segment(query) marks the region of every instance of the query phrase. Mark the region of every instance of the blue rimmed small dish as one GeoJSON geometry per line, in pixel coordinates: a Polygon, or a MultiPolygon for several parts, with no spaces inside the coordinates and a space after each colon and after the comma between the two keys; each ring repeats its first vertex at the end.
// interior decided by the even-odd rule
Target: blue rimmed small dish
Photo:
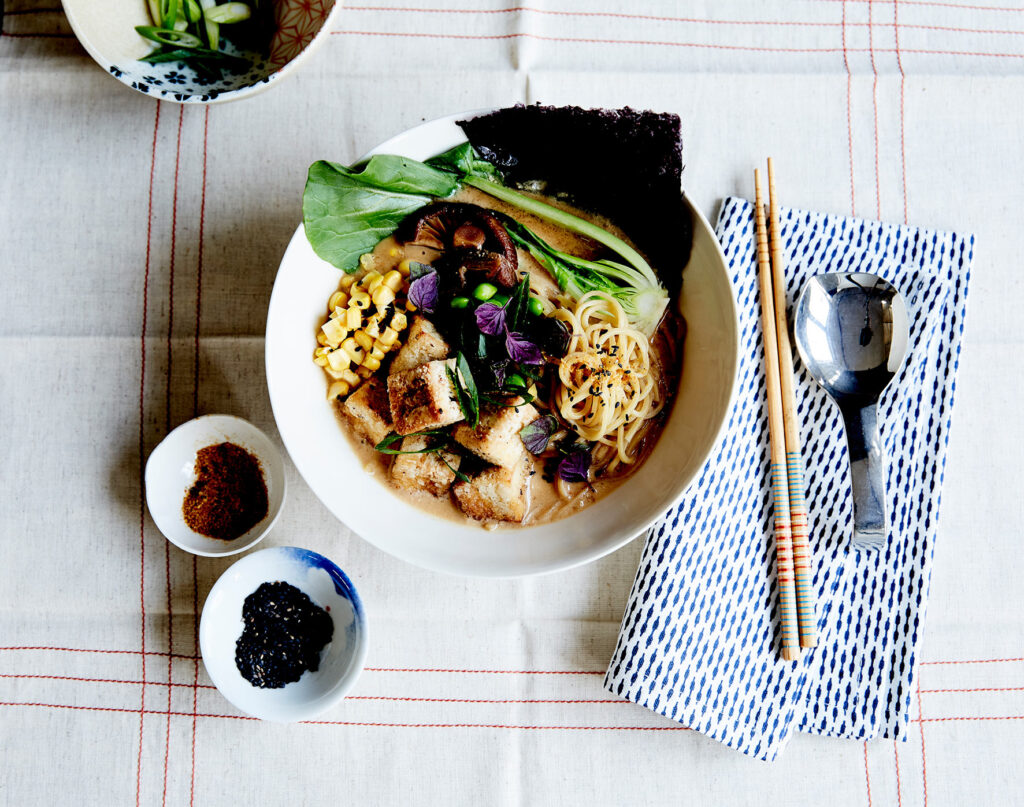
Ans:
{"type": "Polygon", "coordinates": [[[313,551],[296,547],[273,547],[256,552],[237,562],[225,571],[212,588],[203,608],[200,626],[200,645],[203,661],[211,680],[225,698],[247,715],[274,722],[291,722],[311,719],[336,705],[352,688],[363,668],[367,647],[367,632],[364,611],[359,595],[348,576],[329,559],[313,551]],[[299,680],[276,689],[255,687],[240,674],[235,661],[236,644],[243,631],[242,609],[245,599],[264,583],[286,582],[306,594],[314,604],[327,611],[334,624],[333,639],[321,650],[318,670],[304,672],[299,680]]]}

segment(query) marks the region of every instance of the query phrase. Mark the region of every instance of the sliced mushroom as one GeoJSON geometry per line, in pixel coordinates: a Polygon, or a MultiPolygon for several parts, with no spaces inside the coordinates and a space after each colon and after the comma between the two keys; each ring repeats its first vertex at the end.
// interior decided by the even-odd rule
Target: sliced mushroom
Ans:
{"type": "MultiPolygon", "coordinates": [[[[491,281],[509,289],[518,282],[518,257],[514,244],[498,218],[491,211],[473,204],[441,202],[426,206],[406,219],[396,233],[396,239],[401,243],[407,243],[443,251],[459,250],[458,258],[450,261],[466,271],[483,271],[491,281]]],[[[465,277],[464,272],[460,271],[460,277],[465,277]]]]}

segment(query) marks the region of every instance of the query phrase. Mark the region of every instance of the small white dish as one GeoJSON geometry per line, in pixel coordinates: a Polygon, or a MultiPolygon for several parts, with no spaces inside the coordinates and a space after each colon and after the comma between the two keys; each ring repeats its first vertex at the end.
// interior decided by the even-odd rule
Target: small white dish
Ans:
{"type": "MultiPolygon", "coordinates": [[[[154,64],[138,61],[153,51],[155,44],[137,34],[135,26],[153,24],[146,3],[117,0],[62,0],[63,9],[72,28],[79,41],[101,68],[130,88],[160,100],[196,104],[217,103],[249,97],[263,91],[281,78],[292,73],[326,40],[343,4],[334,0],[274,0],[276,29],[266,54],[236,52],[247,62],[238,69],[224,69],[221,79],[204,78],[184,62],[176,61],[154,64]]],[[[226,40],[231,33],[225,28],[226,40]]]]}
{"type": "Polygon", "coordinates": [[[237,554],[255,545],[270,531],[283,507],[286,491],[285,465],[280,452],[263,432],[247,421],[231,415],[206,415],[191,420],[174,429],[151,453],[146,465],[145,480],[147,505],[154,522],[167,539],[185,551],[202,556],[215,557],[237,554]],[[196,454],[201,448],[223,442],[231,442],[247,450],[260,460],[268,495],[268,511],[266,516],[248,531],[234,540],[225,541],[201,535],[188,528],[181,508],[187,491],[196,478],[194,470],[196,454]]]}
{"type": "Polygon", "coordinates": [[[236,562],[221,575],[207,597],[200,622],[200,645],[203,661],[211,680],[228,701],[248,715],[274,722],[289,722],[310,719],[337,704],[350,691],[362,670],[367,650],[367,632],[363,608],[357,591],[345,573],[328,559],[313,551],[295,547],[275,547],[259,551],[236,562]],[[333,638],[321,652],[319,670],[305,672],[298,681],[277,689],[262,689],[254,686],[241,676],[235,662],[236,643],[243,630],[242,611],[244,600],[264,582],[285,582],[301,590],[318,606],[328,611],[334,623],[333,638]]]}
{"type": "MultiPolygon", "coordinates": [[[[460,575],[510,577],[554,572],[596,560],[630,542],[678,502],[709,457],[726,422],[734,394],[739,357],[739,332],[735,299],[726,260],[710,224],[684,194],[684,201],[693,223],[693,243],[679,306],[688,324],[681,381],[666,426],[650,456],[626,483],[593,505],[565,519],[539,526],[492,530],[430,514],[416,507],[367,470],[351,445],[326,394],[324,372],[310,360],[315,336],[324,316],[326,300],[337,287],[341,273],[314,253],[300,224],[282,260],[269,304],[265,349],[267,381],[275,420],[284,445],[303,478],[329,510],[363,538],[399,558],[429,569],[460,575]]],[[[466,140],[456,122],[486,110],[445,117],[414,127],[377,147],[369,153],[393,153],[424,161],[466,140]]]]}

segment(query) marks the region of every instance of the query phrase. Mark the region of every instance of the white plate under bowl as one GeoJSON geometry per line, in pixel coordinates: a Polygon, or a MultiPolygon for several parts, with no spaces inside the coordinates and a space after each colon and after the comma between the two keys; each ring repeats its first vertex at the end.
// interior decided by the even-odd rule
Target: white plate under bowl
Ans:
{"type": "Polygon", "coordinates": [[[255,545],[270,531],[283,507],[286,493],[286,478],[283,458],[270,439],[254,425],[238,417],[227,415],[205,415],[186,422],[169,433],[150,455],[145,468],[146,504],[154,521],[166,538],[180,548],[197,555],[215,557],[237,554],[255,545]],[[185,522],[182,507],[186,492],[195,480],[195,457],[201,448],[224,442],[231,442],[247,450],[260,460],[268,495],[268,511],[265,517],[244,534],[230,541],[215,539],[194,532],[185,522]]]}
{"type": "MultiPolygon", "coordinates": [[[[478,526],[433,516],[415,507],[362,467],[326,398],[326,381],[322,370],[311,361],[315,334],[325,315],[327,298],[337,287],[341,272],[314,254],[301,225],[296,232],[280,265],[269,306],[266,336],[266,371],[274,416],[286,448],[304,479],[330,511],[368,542],[413,564],[454,574],[506,577],[551,572],[590,562],[618,548],[642,532],[677,502],[713,450],[732,404],[738,361],[738,325],[734,298],[724,256],[709,223],[687,199],[694,230],[691,258],[685,269],[681,308],[688,325],[680,386],[669,418],[652,454],[627,482],[585,510],[554,523],[524,528],[487,531],[478,526]]],[[[455,121],[481,113],[463,113],[422,124],[378,146],[372,153],[394,153],[423,161],[467,139],[455,121]]]]}
{"type": "Polygon", "coordinates": [[[268,721],[287,722],[310,719],[340,702],[357,680],[364,664],[367,646],[367,631],[364,612],[358,593],[346,574],[332,562],[316,552],[296,547],[273,547],[256,552],[235,563],[223,573],[211,590],[204,605],[200,625],[200,644],[203,661],[210,678],[225,698],[245,713],[268,721]],[[241,676],[235,662],[236,643],[243,630],[242,611],[244,600],[264,582],[286,582],[307,594],[314,604],[328,611],[334,623],[333,638],[321,652],[319,670],[304,672],[300,680],[276,689],[263,689],[254,686],[241,676]]]}

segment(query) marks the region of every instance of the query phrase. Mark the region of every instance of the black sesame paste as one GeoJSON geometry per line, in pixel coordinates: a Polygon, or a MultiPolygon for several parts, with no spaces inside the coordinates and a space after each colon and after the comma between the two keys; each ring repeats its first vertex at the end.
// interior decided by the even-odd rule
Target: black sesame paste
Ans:
{"type": "Polygon", "coordinates": [[[290,584],[281,581],[264,583],[245,599],[242,612],[244,629],[236,644],[235,662],[240,674],[254,686],[262,688],[280,688],[299,679],[306,670],[314,671],[318,670],[321,650],[332,639],[334,627],[332,618],[325,610],[315,605],[305,593],[290,584]]]}

